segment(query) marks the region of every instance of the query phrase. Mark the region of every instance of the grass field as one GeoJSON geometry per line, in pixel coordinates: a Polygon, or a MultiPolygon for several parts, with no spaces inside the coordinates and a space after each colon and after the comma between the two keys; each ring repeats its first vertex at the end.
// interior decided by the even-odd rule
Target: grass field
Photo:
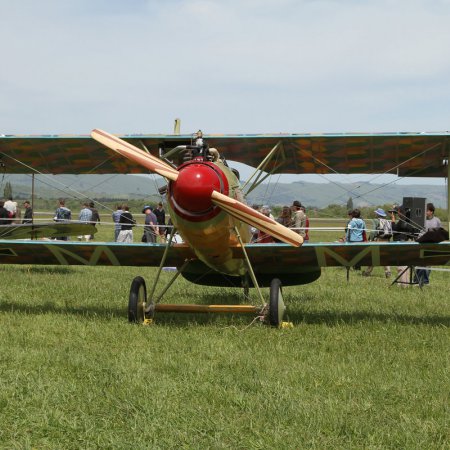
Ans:
{"type": "MultiPolygon", "coordinates": [[[[1,266],[0,307],[0,448],[125,448],[239,448],[246,449],[341,448],[402,448],[421,449],[450,448],[450,326],[449,274],[433,271],[430,286],[423,289],[391,287],[378,267],[370,279],[352,271],[348,285],[344,269],[326,269],[319,281],[308,285],[283,289],[288,306],[288,319],[294,323],[294,329],[275,330],[252,322],[249,316],[199,316],[159,315],[154,326],[130,326],[125,318],[129,285],[133,276],[143,275],[149,283],[157,270],[136,268],[1,266]]],[[[229,303],[243,300],[242,292],[231,289],[200,287],[179,279],[167,294],[166,302],[229,303]]],[[[313,240],[335,240],[342,233],[329,231],[322,237],[313,233],[313,240]]],[[[97,239],[107,239],[112,231],[102,226],[97,239]]]]}

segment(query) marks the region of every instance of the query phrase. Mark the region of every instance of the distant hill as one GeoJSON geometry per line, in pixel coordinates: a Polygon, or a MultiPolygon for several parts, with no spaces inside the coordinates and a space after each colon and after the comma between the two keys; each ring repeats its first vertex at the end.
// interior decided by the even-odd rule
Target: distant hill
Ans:
{"type": "Polygon", "coordinates": [[[437,207],[445,208],[447,204],[447,187],[432,185],[399,185],[391,184],[387,186],[362,182],[350,184],[332,183],[313,183],[300,181],[287,184],[267,185],[261,185],[249,194],[248,199],[249,203],[279,205],[291,205],[292,201],[298,199],[305,205],[309,207],[313,206],[322,208],[331,204],[345,205],[351,196],[354,206],[383,205],[387,203],[401,203],[403,197],[425,197],[437,207]]]}
{"type": "MultiPolygon", "coordinates": [[[[164,184],[163,180],[158,176],[137,176],[135,175],[110,174],[106,175],[35,175],[35,196],[42,198],[53,198],[64,197],[68,198],[85,196],[91,198],[132,198],[136,199],[145,198],[158,194],[157,189],[164,184]]],[[[30,175],[8,175],[7,180],[11,182],[13,187],[13,196],[23,198],[31,196],[31,189],[32,179],[30,175]]],[[[0,196],[3,196],[3,186],[1,186],[0,196]]]]}
{"type": "MultiPolygon", "coordinates": [[[[391,184],[386,186],[364,182],[350,184],[332,183],[313,183],[300,181],[291,183],[263,184],[250,193],[247,199],[249,203],[277,205],[291,204],[293,200],[297,199],[307,206],[321,208],[332,204],[345,205],[351,196],[355,206],[380,205],[388,203],[401,202],[403,197],[425,197],[439,207],[446,208],[447,187],[431,185],[403,185],[391,184]]],[[[115,174],[117,175],[36,175],[35,180],[35,192],[37,197],[44,198],[73,197],[78,198],[81,194],[90,198],[111,198],[142,199],[158,195],[157,189],[165,183],[160,177],[151,175],[145,176],[115,174]]],[[[0,187],[0,197],[3,197],[3,189],[5,181],[11,181],[13,189],[13,195],[18,198],[27,198],[31,196],[31,175],[6,175],[0,187]]]]}

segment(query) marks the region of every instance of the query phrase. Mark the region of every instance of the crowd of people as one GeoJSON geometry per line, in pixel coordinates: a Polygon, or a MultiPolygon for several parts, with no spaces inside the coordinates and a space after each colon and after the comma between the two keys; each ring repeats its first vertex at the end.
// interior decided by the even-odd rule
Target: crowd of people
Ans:
{"type": "MultiPolygon", "coordinates": [[[[165,242],[166,220],[166,214],[162,202],[159,202],[157,206],[153,207],[149,205],[145,205],[142,210],[142,214],[145,214],[143,234],[142,233],[141,242],[150,243],[154,243],[158,242],[158,238],[161,242],[165,242]]],[[[120,205],[120,203],[112,214],[112,218],[114,223],[115,229],[114,240],[117,242],[133,242],[134,238],[133,233],[133,229],[136,225],[136,221],[126,204],[120,205]]]]}
{"type": "MultiPolygon", "coordinates": [[[[398,242],[418,239],[430,230],[441,229],[441,220],[435,216],[435,206],[430,202],[426,206],[426,214],[425,227],[421,228],[411,221],[403,205],[397,206],[386,212],[381,208],[376,209],[369,229],[361,215],[361,211],[357,208],[348,211],[348,220],[343,237],[338,241],[351,243],[374,241],[387,243],[391,241],[398,242]]],[[[305,207],[296,199],[291,206],[283,206],[277,218],[272,215],[271,208],[267,205],[253,207],[264,215],[293,230],[302,236],[304,243],[309,243],[309,221],[305,207]]],[[[166,226],[166,214],[161,201],[156,207],[145,205],[141,212],[145,215],[143,231],[140,241],[146,243],[165,242],[170,226],[170,220],[166,226]]],[[[33,223],[33,210],[28,199],[22,203],[23,209],[18,208],[18,203],[10,197],[5,200],[0,200],[0,225],[8,225],[12,223],[33,223]]],[[[118,204],[112,215],[114,226],[114,242],[134,242],[133,229],[137,224],[127,204],[118,204]]],[[[78,221],[85,223],[100,223],[100,216],[94,202],[90,201],[83,204],[78,215],[78,221]]],[[[60,199],[54,215],[54,222],[67,222],[72,220],[72,212],[66,205],[64,199],[60,199]]],[[[279,241],[261,230],[251,228],[252,238],[251,243],[275,243],[279,241]]],[[[409,268],[405,266],[398,266],[397,271],[399,283],[407,284],[410,277],[409,268]]],[[[417,269],[415,277],[423,284],[428,284],[430,273],[429,269],[417,269]]],[[[374,267],[369,266],[362,272],[362,276],[371,276],[374,267]]],[[[89,241],[93,239],[93,235],[79,235],[78,240],[89,241]]],[[[391,277],[391,270],[390,266],[385,266],[384,271],[386,278],[391,277]]],[[[67,237],[60,237],[61,240],[67,240],[67,237]]]]}
{"type": "Polygon", "coordinates": [[[31,223],[33,219],[33,212],[31,207],[31,203],[27,200],[23,202],[23,218],[22,215],[22,209],[19,207],[17,202],[13,200],[14,199],[10,196],[5,200],[0,200],[0,225],[21,224],[31,223]]]}
{"type": "MultiPolygon", "coordinates": [[[[392,241],[396,242],[417,240],[421,242],[421,238],[429,231],[441,229],[442,225],[440,219],[435,216],[435,208],[433,203],[427,203],[426,207],[425,226],[422,227],[410,220],[408,212],[403,205],[396,205],[386,213],[381,207],[374,211],[375,218],[373,219],[370,233],[367,235],[367,229],[365,221],[361,218],[361,213],[359,209],[355,209],[348,211],[348,220],[345,231],[345,237],[339,240],[343,242],[355,242],[374,241],[386,243],[392,241]]],[[[411,284],[410,268],[407,266],[397,266],[397,280],[401,286],[407,286],[411,284]]],[[[429,284],[430,269],[416,269],[413,279],[413,283],[421,285],[429,284]]],[[[370,266],[361,274],[364,276],[371,276],[374,267],[370,266]]],[[[391,277],[391,268],[385,265],[384,270],[386,278],[391,277]]],[[[361,267],[355,266],[357,270],[361,267]]]]}
{"type": "MultiPolygon", "coordinates": [[[[304,244],[309,241],[309,219],[306,214],[306,209],[299,200],[295,200],[291,206],[283,206],[278,217],[275,219],[271,212],[270,206],[266,205],[261,206],[255,205],[252,207],[268,217],[287,227],[292,229],[303,237],[304,244]]],[[[256,243],[274,243],[279,241],[266,233],[253,227],[251,229],[252,237],[251,242],[256,243]]]]}
{"type": "MultiPolygon", "coordinates": [[[[154,243],[159,241],[164,242],[167,230],[166,223],[166,214],[161,201],[156,207],[145,205],[141,213],[145,215],[143,233],[140,242],[154,243]]],[[[65,199],[61,198],[58,201],[53,220],[60,223],[65,223],[75,220],[83,223],[92,224],[100,223],[100,215],[93,201],[84,202],[77,217],[72,215],[72,212],[66,204],[65,199]]],[[[31,204],[28,200],[24,201],[21,210],[11,196],[5,200],[0,200],[0,225],[21,224],[33,223],[33,212],[31,204]]],[[[137,224],[130,211],[128,205],[120,203],[112,214],[112,218],[114,223],[114,241],[119,242],[133,242],[133,229],[137,224]]],[[[89,241],[93,239],[93,235],[88,234],[76,236],[79,241],[89,241]]],[[[61,236],[55,239],[62,240],[69,240],[69,236],[61,236]]]]}

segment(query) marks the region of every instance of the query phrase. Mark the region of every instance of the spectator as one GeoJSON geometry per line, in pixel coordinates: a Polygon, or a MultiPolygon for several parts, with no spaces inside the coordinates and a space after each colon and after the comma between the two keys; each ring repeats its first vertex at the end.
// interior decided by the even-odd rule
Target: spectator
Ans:
{"type": "Polygon", "coordinates": [[[305,241],[306,233],[305,229],[306,227],[306,216],[304,212],[301,208],[302,208],[302,205],[300,201],[296,200],[292,203],[291,209],[294,214],[293,220],[294,222],[294,231],[301,235],[305,241]]]}
{"type": "MultiPolygon", "coordinates": [[[[391,221],[386,219],[387,215],[383,209],[379,208],[375,211],[376,218],[374,222],[374,230],[371,234],[371,240],[375,241],[384,242],[389,242],[392,236],[392,226],[391,221]]],[[[371,276],[373,270],[373,266],[368,266],[366,270],[361,274],[364,276],[371,276]]],[[[391,270],[390,266],[384,266],[385,275],[388,279],[391,275],[391,270]]]]}
{"type": "Polygon", "coordinates": [[[273,220],[274,220],[274,218],[272,214],[271,215],[271,210],[269,206],[267,205],[263,205],[261,209],[261,212],[265,215],[273,220]],[[268,215],[267,213],[268,211],[268,215]]]}
{"type": "Polygon", "coordinates": [[[129,211],[129,207],[125,204],[123,207],[124,212],[120,216],[119,221],[121,228],[118,237],[117,242],[129,243],[133,242],[133,228],[136,223],[132,215],[129,211]]]}
{"type": "Polygon", "coordinates": [[[164,239],[165,233],[165,210],[164,210],[162,202],[159,202],[157,208],[154,209],[153,212],[157,219],[158,228],[158,232],[161,240],[163,242],[166,240],[164,239]]]}
{"type": "Polygon", "coordinates": [[[32,223],[33,221],[33,210],[32,210],[30,202],[27,200],[25,202],[24,200],[23,206],[25,210],[24,215],[22,222],[23,224],[32,223]]]}
{"type": "Polygon", "coordinates": [[[121,226],[119,222],[121,214],[124,212],[122,205],[117,205],[116,209],[117,210],[112,213],[112,218],[115,225],[114,226],[114,241],[117,242],[118,236],[121,230],[121,226]]]}
{"type": "MultiPolygon", "coordinates": [[[[273,243],[275,242],[273,237],[264,232],[260,230],[258,230],[258,234],[257,243],[273,243]]],[[[271,215],[271,211],[270,208],[266,205],[264,205],[261,210],[261,213],[268,217],[272,216],[271,215]]]]}
{"type": "MultiPolygon", "coordinates": [[[[434,215],[435,211],[435,207],[434,207],[433,203],[427,203],[426,210],[425,230],[419,236],[419,237],[429,230],[435,228],[441,228],[442,226],[440,219],[434,215]]],[[[420,285],[429,285],[429,277],[432,270],[424,269],[417,269],[416,272],[417,281],[418,281],[420,285]]]]}
{"type": "Polygon", "coordinates": [[[88,206],[92,213],[91,222],[95,224],[100,222],[100,218],[98,210],[95,207],[95,203],[92,201],[91,201],[88,206]]]}
{"type": "Polygon", "coordinates": [[[9,215],[7,210],[4,207],[4,201],[0,201],[0,225],[9,225],[10,223],[9,215]]]}
{"type": "MultiPolygon", "coordinates": [[[[284,226],[288,228],[291,228],[293,224],[292,218],[292,214],[291,210],[289,206],[283,206],[281,212],[280,210],[280,214],[276,220],[279,223],[284,226]]],[[[278,239],[277,238],[273,238],[275,242],[283,242],[278,239]]]]}
{"type": "Polygon", "coordinates": [[[279,216],[276,220],[279,223],[289,228],[293,225],[292,214],[292,212],[289,206],[283,206],[279,216]]]}
{"type": "Polygon", "coordinates": [[[17,202],[13,201],[13,199],[12,197],[8,197],[8,198],[4,203],[4,207],[8,212],[8,216],[11,220],[12,219],[16,218],[17,210],[17,202]]]}
{"type": "MultiPolygon", "coordinates": [[[[92,214],[91,223],[95,225],[98,223],[100,223],[100,216],[98,211],[95,207],[95,204],[92,200],[89,204],[89,208],[92,212],[92,214]]],[[[90,240],[92,240],[94,239],[94,235],[90,235],[90,240]]]]}
{"type": "MultiPolygon", "coordinates": [[[[357,242],[362,242],[366,241],[366,226],[364,221],[361,217],[360,209],[355,209],[351,211],[351,219],[348,223],[346,232],[346,236],[345,240],[350,243],[357,242]]],[[[354,270],[361,270],[361,265],[357,264],[353,266],[354,270]]]]}
{"type": "Polygon", "coordinates": [[[71,213],[70,209],[65,206],[65,201],[64,199],[60,199],[58,203],[58,206],[55,212],[55,215],[54,220],[58,222],[71,220],[71,213]]]}
{"type": "Polygon", "coordinates": [[[306,214],[306,208],[303,206],[301,206],[301,210],[304,212],[305,216],[305,229],[304,227],[305,232],[304,243],[310,242],[309,241],[309,219],[307,215],[306,214]]]}
{"type": "Polygon", "coordinates": [[[339,238],[338,242],[344,242],[346,241],[346,237],[349,224],[352,219],[352,216],[353,210],[348,210],[347,214],[348,218],[347,223],[344,229],[344,236],[340,238],[339,238]]]}
{"type": "MultiPolygon", "coordinates": [[[[252,226],[251,228],[250,226],[251,237],[250,242],[253,243],[257,243],[258,239],[258,235],[259,231],[257,228],[252,226]]],[[[253,206],[252,204],[252,209],[254,209],[256,211],[261,212],[261,210],[260,205],[254,204],[253,206]]]]}
{"type": "Polygon", "coordinates": [[[366,226],[364,221],[361,217],[360,211],[359,209],[355,209],[351,211],[351,219],[348,223],[346,233],[346,242],[364,242],[364,234],[366,226]]]}
{"type": "Polygon", "coordinates": [[[142,211],[145,215],[145,221],[144,232],[141,241],[149,243],[156,243],[156,237],[158,234],[157,216],[152,212],[152,208],[149,206],[144,206],[142,211]]]}
{"type": "MultiPolygon", "coordinates": [[[[80,211],[79,216],[78,218],[80,222],[89,223],[91,223],[92,219],[92,211],[89,207],[89,205],[87,202],[83,204],[83,208],[80,211]]],[[[79,235],[77,240],[82,240],[83,238],[87,241],[91,240],[91,235],[79,235]]]]}
{"type": "MultiPolygon", "coordinates": [[[[71,210],[65,206],[65,200],[63,199],[59,199],[58,206],[58,207],[55,212],[55,215],[54,220],[57,222],[66,222],[71,220],[71,210]]],[[[65,241],[69,240],[69,236],[63,236],[59,237],[55,237],[55,239],[59,240],[63,240],[65,241]]]]}

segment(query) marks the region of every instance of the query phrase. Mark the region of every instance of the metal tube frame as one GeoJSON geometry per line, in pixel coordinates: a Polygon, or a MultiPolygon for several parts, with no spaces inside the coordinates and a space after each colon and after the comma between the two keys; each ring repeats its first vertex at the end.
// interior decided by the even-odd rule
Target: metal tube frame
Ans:
{"type": "Polygon", "coordinates": [[[252,179],[256,176],[255,180],[246,193],[247,194],[249,193],[265,180],[269,175],[273,174],[273,172],[283,165],[286,159],[284,152],[284,148],[281,139],[272,149],[263,160],[244,184],[242,187],[242,191],[249,184],[252,179]],[[280,151],[281,157],[281,162],[276,165],[271,171],[262,176],[262,173],[277,151],[280,151]]]}
{"type": "Polygon", "coordinates": [[[173,227],[171,231],[171,233],[162,257],[161,260],[150,294],[147,297],[147,301],[151,300],[154,294],[162,269],[167,258],[168,251],[172,242],[173,236],[175,232],[175,227],[173,227]]]}
{"type": "Polygon", "coordinates": [[[246,261],[249,272],[249,274],[255,287],[256,288],[262,304],[265,308],[266,304],[255,275],[250,261],[243,242],[237,227],[233,227],[236,234],[236,236],[241,246],[244,256],[245,261],[246,261]]]}

